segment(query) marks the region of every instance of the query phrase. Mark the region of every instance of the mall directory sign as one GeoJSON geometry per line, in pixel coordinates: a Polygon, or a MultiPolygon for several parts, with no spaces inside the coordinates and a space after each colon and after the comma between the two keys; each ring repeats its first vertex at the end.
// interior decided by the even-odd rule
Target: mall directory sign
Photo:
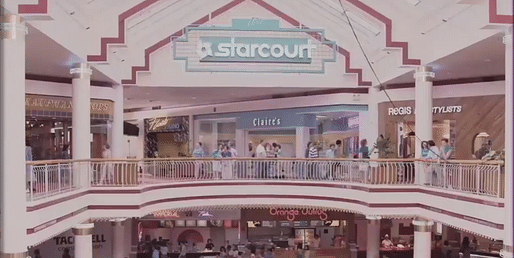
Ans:
{"type": "Polygon", "coordinates": [[[173,44],[173,56],[175,60],[185,60],[186,71],[191,72],[247,72],[312,73],[324,73],[325,67],[325,62],[336,62],[336,43],[325,39],[323,30],[299,28],[281,28],[278,20],[244,19],[234,19],[231,26],[221,26],[207,25],[195,27],[187,27],[183,36],[179,38],[172,38],[173,44]]]}

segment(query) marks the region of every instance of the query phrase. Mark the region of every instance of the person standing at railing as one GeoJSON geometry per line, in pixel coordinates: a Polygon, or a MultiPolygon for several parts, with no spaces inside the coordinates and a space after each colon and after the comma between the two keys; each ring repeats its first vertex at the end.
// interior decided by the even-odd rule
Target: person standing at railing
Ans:
{"type": "MultiPolygon", "coordinates": [[[[264,140],[260,140],[259,144],[256,149],[256,157],[260,159],[266,158],[267,154],[266,152],[266,148],[264,146],[264,140]]],[[[257,175],[255,175],[259,178],[264,178],[266,169],[265,168],[264,161],[260,160],[258,161],[257,162],[256,171],[257,175]]]]}
{"type": "MultiPolygon", "coordinates": [[[[31,187],[34,192],[35,190],[34,181],[33,169],[32,165],[28,165],[27,163],[26,168],[26,187],[29,192],[31,187]]],[[[33,160],[33,157],[32,148],[29,141],[26,141],[26,145],[25,152],[26,162],[29,162],[33,160]]]]}
{"type": "MultiPolygon", "coordinates": [[[[109,161],[102,163],[102,167],[101,178],[100,183],[101,185],[107,183],[107,184],[111,183],[115,183],[110,181],[112,176],[112,181],[114,181],[114,172],[111,167],[109,163],[109,161]]],[[[107,160],[111,159],[112,155],[111,152],[110,147],[108,144],[104,144],[103,147],[102,158],[107,160]]]]}
{"type": "MultiPolygon", "coordinates": [[[[217,179],[221,178],[222,166],[221,162],[219,161],[213,161],[213,165],[214,177],[217,179]]],[[[223,146],[221,143],[218,147],[219,148],[212,153],[212,157],[216,159],[222,158],[223,146]]]]}
{"type": "MultiPolygon", "coordinates": [[[[319,158],[319,153],[317,144],[311,144],[311,146],[309,150],[308,158],[311,159],[315,159],[319,158]]],[[[317,170],[316,168],[318,167],[316,165],[313,161],[312,164],[310,164],[307,175],[308,179],[313,179],[317,170]]]]}
{"type": "MultiPolygon", "coordinates": [[[[69,169],[70,164],[69,163],[65,163],[64,166],[61,166],[61,184],[66,185],[68,184],[68,180],[71,180],[70,175],[70,167],[69,169]]],[[[69,145],[65,144],[62,149],[61,153],[60,154],[60,159],[65,160],[66,160],[70,159],[69,149],[69,145]]]]}
{"type": "MultiPolygon", "coordinates": [[[[453,149],[449,144],[449,140],[445,138],[444,137],[441,141],[441,146],[440,151],[441,159],[443,159],[445,161],[451,159],[453,153],[453,149]]],[[[452,180],[452,176],[450,172],[447,172],[443,175],[446,179],[446,187],[448,187],[452,188],[452,183],[451,185],[452,180]]]]}
{"type": "MultiPolygon", "coordinates": [[[[330,148],[326,151],[326,155],[325,155],[327,159],[333,159],[337,156],[335,156],[336,150],[336,145],[334,144],[330,144],[330,148]]],[[[329,161],[328,166],[329,171],[328,172],[328,177],[331,181],[334,177],[334,172],[336,168],[336,165],[334,161],[329,161]]]]}
{"type": "Polygon", "coordinates": [[[428,141],[429,150],[426,159],[429,163],[426,169],[426,175],[430,177],[431,179],[431,183],[432,185],[436,185],[440,184],[437,182],[439,178],[438,174],[440,173],[434,164],[434,162],[439,160],[441,155],[439,148],[437,148],[435,143],[432,139],[428,141]]]}
{"type": "MultiPolygon", "coordinates": [[[[198,142],[196,147],[193,151],[192,156],[195,158],[200,159],[205,157],[206,156],[206,152],[204,148],[203,149],[203,144],[200,142],[198,142]]],[[[203,165],[202,161],[196,161],[195,164],[195,177],[197,178],[204,175],[205,171],[204,172],[205,169],[203,165]]]]}
{"type": "MultiPolygon", "coordinates": [[[[232,162],[229,160],[225,160],[223,161],[222,162],[222,178],[225,179],[232,179],[232,162]]],[[[223,146],[223,150],[221,153],[221,157],[224,158],[231,158],[232,156],[232,154],[227,144],[223,146]]]]}

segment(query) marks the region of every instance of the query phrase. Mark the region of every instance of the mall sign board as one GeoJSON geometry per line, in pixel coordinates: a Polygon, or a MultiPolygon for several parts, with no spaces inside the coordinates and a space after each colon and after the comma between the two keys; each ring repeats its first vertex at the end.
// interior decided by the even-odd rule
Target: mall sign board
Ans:
{"type": "Polygon", "coordinates": [[[186,71],[193,72],[271,72],[294,73],[324,73],[324,62],[336,62],[336,43],[325,39],[323,30],[296,28],[280,28],[278,20],[242,19],[234,19],[231,27],[221,26],[186,27],[184,36],[173,41],[173,56],[175,60],[186,60],[186,71]]]}

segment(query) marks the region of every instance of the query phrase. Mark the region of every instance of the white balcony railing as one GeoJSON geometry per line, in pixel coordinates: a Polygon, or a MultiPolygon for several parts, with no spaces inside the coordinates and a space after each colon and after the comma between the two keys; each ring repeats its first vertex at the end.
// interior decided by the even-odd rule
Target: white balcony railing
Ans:
{"type": "Polygon", "coordinates": [[[493,197],[503,198],[504,184],[503,163],[497,162],[482,163],[466,161],[434,162],[400,159],[396,160],[384,159],[380,160],[312,159],[251,159],[247,158],[229,159],[194,159],[185,158],[181,159],[107,160],[94,159],[90,160],[27,162],[28,182],[27,193],[29,201],[36,200],[75,190],[101,186],[122,187],[188,181],[223,180],[275,180],[345,182],[372,185],[419,185],[423,187],[443,188],[452,191],[464,192],[493,197]]]}

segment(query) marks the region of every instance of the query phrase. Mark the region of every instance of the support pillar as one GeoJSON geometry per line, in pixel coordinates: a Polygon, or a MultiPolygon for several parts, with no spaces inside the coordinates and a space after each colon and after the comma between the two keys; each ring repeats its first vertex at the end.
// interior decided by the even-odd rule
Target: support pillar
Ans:
{"type": "Polygon", "coordinates": [[[367,221],[368,219],[367,232],[367,239],[366,258],[379,258],[380,242],[380,227],[381,217],[379,216],[366,216],[367,221]]]}
{"type": "Polygon", "coordinates": [[[81,224],[73,228],[72,233],[73,231],[74,237],[74,246],[75,244],[74,253],[74,258],[92,258],[93,256],[92,245],[93,247],[92,239],[92,235],[94,227],[93,222],[88,224],[81,224]]]}
{"type": "MultiPolygon", "coordinates": [[[[432,81],[435,76],[435,74],[430,66],[426,66],[422,67],[418,67],[414,75],[415,81],[415,135],[422,141],[433,140],[432,129],[433,131],[433,115],[432,111],[433,105],[433,83],[432,81]]],[[[417,159],[421,158],[421,143],[418,139],[416,142],[415,158],[417,159]]]]}
{"type": "MultiPolygon", "coordinates": [[[[368,147],[370,151],[372,150],[374,145],[376,142],[379,135],[379,127],[378,96],[380,93],[380,87],[372,87],[369,89],[368,104],[368,109],[367,114],[363,114],[366,112],[360,112],[359,116],[363,115],[363,122],[359,117],[359,136],[360,140],[366,139],[368,143],[368,147]]],[[[371,159],[379,159],[378,151],[376,150],[369,154],[371,159]]]]}
{"type": "Polygon", "coordinates": [[[197,135],[195,134],[196,126],[195,122],[194,121],[194,117],[193,115],[189,115],[189,129],[188,133],[189,135],[188,140],[188,144],[189,152],[192,153],[196,145],[196,143],[194,140],[197,135]]]}
{"type": "Polygon", "coordinates": [[[432,229],[434,224],[432,221],[428,221],[416,219],[412,222],[414,226],[414,258],[431,258],[431,247],[432,229]]]}
{"type": "Polygon", "coordinates": [[[113,239],[112,254],[111,258],[124,258],[125,250],[124,242],[125,238],[125,229],[122,223],[126,219],[114,219],[116,220],[111,220],[111,224],[113,228],[113,239]]]}
{"type": "Polygon", "coordinates": [[[123,114],[124,116],[123,107],[124,96],[123,89],[123,85],[115,85],[114,88],[115,94],[114,99],[113,118],[111,132],[111,140],[112,138],[111,144],[112,158],[128,158],[124,156],[124,138],[123,125],[124,121],[123,114]]]}
{"type": "Polygon", "coordinates": [[[513,201],[514,201],[512,188],[514,187],[512,172],[514,168],[513,164],[514,142],[514,117],[514,99],[514,84],[513,73],[514,69],[513,60],[513,27],[511,26],[504,37],[503,42],[506,48],[505,55],[505,70],[505,90],[506,88],[505,97],[505,155],[505,208],[504,237],[503,242],[504,246],[501,254],[505,258],[513,258],[513,231],[514,233],[513,201]]]}
{"type": "Polygon", "coordinates": [[[241,129],[236,129],[235,141],[236,145],[236,149],[238,153],[239,157],[246,157],[245,149],[246,143],[245,134],[245,130],[241,129]]]}
{"type": "Polygon", "coordinates": [[[25,220],[26,215],[25,140],[25,37],[27,33],[27,28],[19,15],[4,14],[0,9],[0,110],[1,114],[0,131],[0,211],[0,257],[27,257],[27,238],[25,220]]]}
{"type": "MultiPolygon", "coordinates": [[[[69,71],[73,75],[72,84],[72,151],[73,159],[77,160],[90,159],[91,153],[91,137],[90,133],[91,129],[90,122],[90,78],[92,71],[87,63],[81,63],[69,71]]],[[[89,184],[89,177],[88,173],[81,173],[87,171],[87,166],[83,166],[79,167],[75,165],[72,171],[80,171],[80,173],[74,172],[72,176],[75,187],[87,187],[89,184]]]]}
{"type": "Polygon", "coordinates": [[[305,151],[307,147],[307,144],[310,140],[310,129],[307,127],[297,127],[296,130],[296,158],[305,158],[305,151]]]}

